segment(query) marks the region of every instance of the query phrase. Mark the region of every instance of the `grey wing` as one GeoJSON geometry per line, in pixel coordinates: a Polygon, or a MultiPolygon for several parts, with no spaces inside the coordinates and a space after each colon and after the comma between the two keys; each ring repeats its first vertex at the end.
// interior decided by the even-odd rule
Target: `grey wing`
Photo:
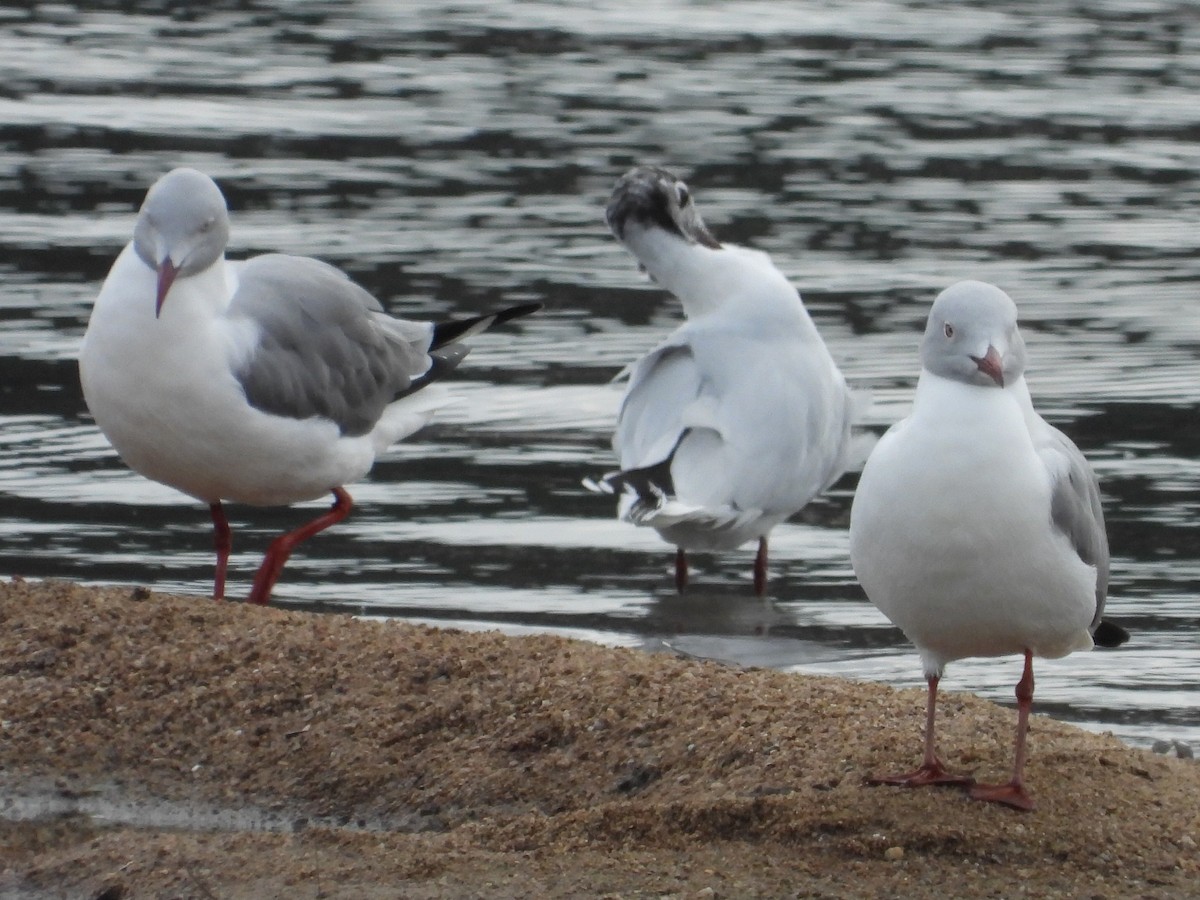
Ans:
{"type": "Polygon", "coordinates": [[[314,259],[273,254],[253,258],[240,269],[238,287],[230,303],[229,318],[250,320],[256,328],[260,342],[235,371],[250,404],[267,413],[294,418],[324,417],[336,423],[344,435],[357,436],[370,432],[390,402],[415,388],[417,382],[433,364],[428,350],[433,333],[432,324],[407,322],[386,316],[377,300],[334,267],[314,259]]]}
{"type": "Polygon", "coordinates": [[[669,341],[625,369],[614,380],[629,376],[630,383],[623,398],[612,443],[621,468],[595,479],[584,479],[585,487],[601,493],[618,493],[631,488],[644,503],[656,503],[675,492],[671,468],[675,453],[687,431],[683,421],[683,408],[698,395],[701,384],[691,349],[687,344],[669,341]]]}
{"type": "Polygon", "coordinates": [[[692,348],[683,342],[670,342],[660,346],[635,364],[619,415],[613,443],[623,469],[643,469],[670,459],[688,426],[684,423],[685,411],[700,396],[703,380],[698,370],[692,348]]]}
{"type": "Polygon", "coordinates": [[[1038,442],[1039,453],[1046,464],[1051,478],[1051,518],[1055,527],[1067,536],[1082,561],[1096,567],[1096,610],[1092,623],[1093,631],[1099,625],[1107,593],[1110,565],[1109,548],[1105,528],[1098,480],[1086,459],[1073,442],[1063,432],[1043,421],[1044,431],[1038,442]]]}

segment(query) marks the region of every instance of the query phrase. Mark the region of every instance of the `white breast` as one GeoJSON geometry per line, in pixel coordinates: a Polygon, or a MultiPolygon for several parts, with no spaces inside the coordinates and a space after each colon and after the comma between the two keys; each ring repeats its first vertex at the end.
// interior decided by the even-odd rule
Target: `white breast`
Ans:
{"type": "Polygon", "coordinates": [[[1020,399],[1006,390],[965,385],[922,373],[912,416],[892,429],[877,446],[863,472],[852,510],[851,552],[854,569],[869,597],[920,648],[928,671],[937,671],[948,660],[1032,651],[1041,656],[1059,656],[1092,644],[1087,630],[1095,605],[1095,569],[1083,563],[1050,521],[1050,479],[1032,444],[1020,399]]]}

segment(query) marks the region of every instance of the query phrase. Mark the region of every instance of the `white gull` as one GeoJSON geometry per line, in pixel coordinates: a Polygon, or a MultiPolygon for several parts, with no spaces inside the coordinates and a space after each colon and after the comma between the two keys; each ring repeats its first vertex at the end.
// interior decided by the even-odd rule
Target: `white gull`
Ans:
{"type": "Polygon", "coordinates": [[[346,517],[353,503],[343,486],[365,476],[381,451],[423,426],[447,398],[437,389],[422,389],[454,368],[468,351],[456,342],[499,322],[533,311],[537,305],[518,306],[490,315],[450,323],[413,322],[387,316],[379,302],[336,268],[312,258],[272,254],[237,263],[224,259],[230,224],[225,200],[215,181],[197,170],[179,167],[159,179],[146,194],[131,241],[117,258],[96,300],[79,358],[85,400],[99,427],[129,467],[210,505],[217,556],[214,597],[223,597],[231,537],[222,501],[279,506],[334,494],[331,511],[273,541],[257,573],[249,600],[265,604],[293,546],[346,517]]]}
{"type": "Polygon", "coordinates": [[[766,591],[767,543],[769,532],[835,482],[847,467],[852,400],[845,382],[796,291],[765,253],[717,241],[704,225],[686,185],[663,168],[638,167],[618,181],[605,213],[610,228],[653,280],[679,299],[688,320],[631,368],[613,442],[621,470],[585,484],[593,488],[623,495],[618,514],[636,524],[655,528],[666,541],[676,545],[676,587],[687,585],[687,550],[724,551],[758,540],[753,582],[759,595],[766,591]]]}
{"type": "Polygon", "coordinates": [[[914,772],[871,780],[898,785],[967,784],[973,797],[1031,810],[1034,804],[1023,783],[1027,724],[1033,697],[1033,656],[1056,658],[1097,645],[1114,646],[1129,638],[1122,628],[1102,619],[1109,574],[1109,554],[1097,479],[1075,444],[1035,413],[1024,376],[1026,356],[1014,302],[997,287],[968,280],[948,287],[934,302],[921,345],[922,368],[910,416],[892,427],[876,446],[863,471],[851,509],[850,544],[853,569],[870,599],[917,646],[929,687],[923,764],[914,772]],[[1013,772],[1007,784],[986,785],[947,771],[935,752],[936,691],[946,663],[966,657],[1023,654],[1026,666],[1017,687],[1018,717],[1013,772]]]}

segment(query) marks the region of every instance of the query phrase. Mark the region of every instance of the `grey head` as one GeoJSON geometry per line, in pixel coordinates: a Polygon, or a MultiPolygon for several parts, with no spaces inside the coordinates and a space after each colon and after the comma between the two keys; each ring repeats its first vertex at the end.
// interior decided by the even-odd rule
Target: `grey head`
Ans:
{"type": "Polygon", "coordinates": [[[1016,304],[1003,291],[993,285],[977,281],[960,281],[945,289],[935,300],[930,312],[921,345],[921,360],[925,370],[954,381],[985,387],[1004,387],[1019,378],[1024,372],[1026,357],[1024,342],[1018,329],[1016,304]]]}
{"type": "Polygon", "coordinates": [[[158,274],[156,317],[174,281],[202,272],[223,256],[229,236],[229,218],[225,199],[215,182],[203,173],[191,168],[176,168],[160,178],[149,190],[139,212],[134,232],[134,248],[141,260],[158,274]]]}
{"type": "Polygon", "coordinates": [[[679,237],[690,244],[697,244],[713,249],[721,249],[721,245],[708,230],[696,208],[687,185],[667,170],[657,167],[643,166],[632,169],[619,180],[606,208],[606,222],[618,240],[624,241],[630,224],[646,229],[660,228],[679,237]]]}

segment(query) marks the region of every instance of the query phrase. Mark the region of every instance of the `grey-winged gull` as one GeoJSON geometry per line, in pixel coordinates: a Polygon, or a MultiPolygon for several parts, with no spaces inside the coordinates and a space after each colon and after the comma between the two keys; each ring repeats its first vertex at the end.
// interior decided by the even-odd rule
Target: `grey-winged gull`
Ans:
{"type": "Polygon", "coordinates": [[[273,541],[256,575],[249,600],[264,604],[294,546],[347,516],[353,502],[343,486],[367,475],[378,453],[421,427],[447,399],[437,390],[421,390],[457,366],[468,350],[456,342],[492,325],[536,310],[537,304],[512,307],[491,315],[438,324],[388,317],[378,301],[339,270],[316,259],[278,254],[258,256],[240,264],[224,259],[230,224],[225,200],[215,181],[197,170],[179,167],[160,178],[149,190],[137,218],[133,238],[116,260],[97,298],[81,350],[80,373],[86,402],[99,427],[131,469],[211,505],[217,556],[214,596],[223,597],[231,538],[222,501],[281,506],[334,493],[332,510],[273,541]]]}
{"type": "Polygon", "coordinates": [[[676,548],[676,586],[681,591],[687,583],[687,550],[724,551],[758,540],[753,582],[759,596],[766,590],[767,542],[770,531],[835,482],[846,468],[850,432],[851,398],[845,382],[794,287],[763,252],[718,242],[704,225],[687,185],[662,168],[639,166],[620,179],[605,210],[608,226],[653,280],[680,300],[687,321],[631,367],[613,441],[621,470],[587,482],[590,487],[623,495],[618,513],[629,522],[654,528],[676,548]]]}
{"type": "Polygon", "coordinates": [[[1014,302],[1000,289],[978,281],[962,281],[944,290],[933,303],[921,345],[922,367],[910,416],[890,428],[874,449],[862,474],[851,510],[850,543],[853,568],[871,601],[916,644],[928,683],[924,760],[914,773],[873,778],[872,782],[904,785],[967,784],[973,797],[1026,810],[1035,806],[1023,783],[1027,725],[1033,697],[1033,656],[1056,658],[1095,645],[1116,646],[1129,638],[1124,629],[1102,619],[1109,574],[1109,552],[1097,479],[1073,441],[1035,413],[1024,376],[1026,356],[1014,302]],[[1025,669],[1016,689],[1018,716],[1012,777],[1006,784],[975,784],[971,777],[948,772],[936,754],[934,734],[938,681],[947,662],[967,657],[1023,654],[1025,669]]]}

